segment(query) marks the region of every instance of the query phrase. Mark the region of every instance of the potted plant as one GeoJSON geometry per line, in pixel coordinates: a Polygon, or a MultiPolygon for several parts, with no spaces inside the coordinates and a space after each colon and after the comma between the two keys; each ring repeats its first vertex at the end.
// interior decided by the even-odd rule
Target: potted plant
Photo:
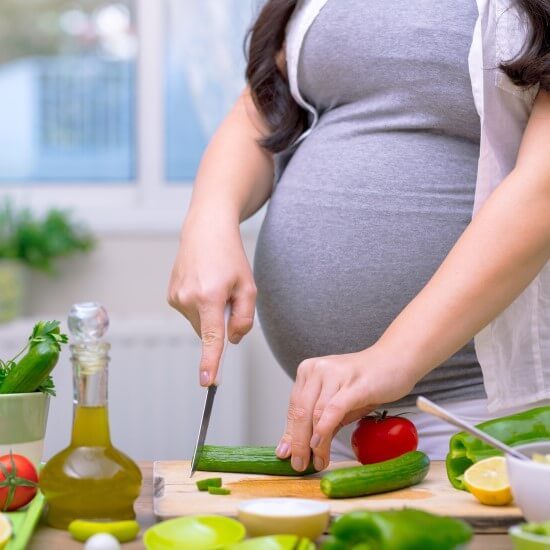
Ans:
{"type": "Polygon", "coordinates": [[[35,325],[26,345],[16,356],[8,360],[0,360],[0,456],[11,453],[26,456],[36,467],[40,463],[42,456],[50,396],[56,394],[51,372],[57,363],[62,345],[67,342],[67,336],[61,333],[58,321],[40,321],[35,325]]]}
{"type": "Polygon", "coordinates": [[[21,315],[25,293],[25,275],[27,267],[51,274],[55,273],[54,266],[55,260],[78,252],[88,252],[94,247],[94,240],[91,234],[79,224],[75,223],[68,212],[55,209],[49,210],[43,217],[38,217],[28,209],[16,210],[10,201],[5,201],[0,207],[0,322],[5,322],[21,315]]]}

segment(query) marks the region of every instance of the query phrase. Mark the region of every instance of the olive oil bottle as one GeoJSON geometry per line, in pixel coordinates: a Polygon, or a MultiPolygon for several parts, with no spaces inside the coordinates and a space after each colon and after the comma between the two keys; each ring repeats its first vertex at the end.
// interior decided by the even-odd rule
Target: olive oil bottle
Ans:
{"type": "Polygon", "coordinates": [[[133,505],[140,492],[142,478],[140,470],[132,460],[114,447],[110,439],[107,400],[108,364],[109,360],[108,353],[110,345],[100,340],[109,326],[106,310],[96,302],[73,305],[68,319],[69,329],[72,335],[71,358],[73,364],[74,400],[73,428],[70,445],[47,462],[40,475],[40,487],[48,503],[47,522],[53,527],[65,529],[73,519],[82,519],[104,521],[135,519],[133,505]]]}

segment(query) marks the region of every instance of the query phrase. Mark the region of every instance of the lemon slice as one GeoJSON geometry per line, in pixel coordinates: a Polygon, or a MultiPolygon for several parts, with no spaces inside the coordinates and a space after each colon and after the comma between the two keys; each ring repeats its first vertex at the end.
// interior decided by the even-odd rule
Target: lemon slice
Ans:
{"type": "Polygon", "coordinates": [[[491,457],[478,462],[469,467],[464,474],[464,482],[468,491],[476,497],[482,504],[489,505],[500,506],[509,504],[513,499],[507,473],[505,457],[491,457]]]}
{"type": "Polygon", "coordinates": [[[12,526],[6,515],[0,513],[0,550],[6,547],[9,540],[12,534],[12,526]]]}

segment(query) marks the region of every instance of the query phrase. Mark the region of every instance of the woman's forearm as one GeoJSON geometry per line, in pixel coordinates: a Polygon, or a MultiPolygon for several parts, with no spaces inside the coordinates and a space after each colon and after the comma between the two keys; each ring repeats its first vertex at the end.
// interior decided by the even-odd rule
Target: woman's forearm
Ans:
{"type": "Polygon", "coordinates": [[[550,97],[543,93],[538,99],[526,132],[515,169],[492,194],[427,285],[393,322],[378,343],[399,353],[415,379],[419,379],[462,347],[478,332],[505,309],[529,284],[550,258],[550,143],[547,139],[550,127],[550,97]]]}
{"type": "Polygon", "coordinates": [[[247,88],[240,97],[210,142],[202,159],[194,186],[189,217],[226,216],[232,218],[238,223],[255,213],[269,198],[273,182],[274,171],[272,155],[267,152],[260,146],[259,141],[268,131],[262,116],[257,110],[250,96],[250,92],[247,88]]]}

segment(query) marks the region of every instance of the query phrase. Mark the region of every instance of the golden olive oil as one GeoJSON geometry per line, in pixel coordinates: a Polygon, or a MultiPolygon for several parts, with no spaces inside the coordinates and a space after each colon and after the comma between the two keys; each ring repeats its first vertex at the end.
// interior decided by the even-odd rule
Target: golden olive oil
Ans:
{"type": "Polygon", "coordinates": [[[140,492],[142,477],[140,470],[132,460],[112,446],[109,435],[107,407],[96,407],[76,406],[72,438],[70,446],[52,458],[43,469],[40,476],[40,487],[48,502],[47,521],[53,527],[66,529],[72,520],[79,519],[110,521],[135,519],[133,504],[140,492]]]}
{"type": "Polygon", "coordinates": [[[108,320],[105,310],[95,303],[73,305],[69,319],[69,327],[77,342],[71,346],[74,375],[74,406],[72,435],[70,445],[50,459],[40,473],[40,486],[48,505],[46,515],[48,525],[65,530],[73,519],[107,521],[135,519],[133,505],[140,492],[142,476],[138,466],[128,457],[113,446],[110,437],[107,403],[107,372],[109,344],[99,341],[108,326],[108,320]]]}

